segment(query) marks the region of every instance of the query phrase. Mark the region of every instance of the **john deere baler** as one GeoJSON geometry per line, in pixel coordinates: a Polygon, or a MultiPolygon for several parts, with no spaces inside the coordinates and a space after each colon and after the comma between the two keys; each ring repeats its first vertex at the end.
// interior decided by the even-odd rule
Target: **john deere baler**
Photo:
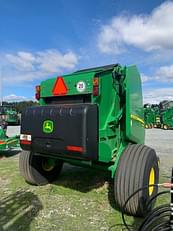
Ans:
{"type": "MultiPolygon", "coordinates": [[[[64,162],[85,167],[98,168],[110,171],[112,178],[114,178],[114,188],[115,200],[118,206],[122,208],[127,198],[136,190],[145,185],[158,183],[158,159],[154,150],[144,145],[144,121],[142,97],[141,82],[136,66],[123,67],[117,64],[105,66],[78,71],[68,75],[59,76],[54,78],[43,81],[40,85],[36,87],[36,98],[40,101],[40,106],[27,108],[22,112],[20,143],[23,150],[20,156],[19,164],[21,173],[27,182],[37,185],[43,185],[56,179],[60,172],[64,162]]],[[[134,199],[130,201],[126,209],[128,214],[143,216],[150,208],[146,207],[148,200],[157,193],[157,188],[151,187],[147,190],[142,190],[134,199]]]]}

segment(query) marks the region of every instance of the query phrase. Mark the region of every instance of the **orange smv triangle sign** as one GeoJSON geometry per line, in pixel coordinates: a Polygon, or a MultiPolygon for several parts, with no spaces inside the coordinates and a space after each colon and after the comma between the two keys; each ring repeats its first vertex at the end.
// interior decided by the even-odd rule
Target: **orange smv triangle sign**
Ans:
{"type": "Polygon", "coordinates": [[[56,81],[52,92],[54,96],[55,95],[66,95],[68,90],[66,85],[65,84],[64,79],[62,77],[58,77],[56,81]]]}

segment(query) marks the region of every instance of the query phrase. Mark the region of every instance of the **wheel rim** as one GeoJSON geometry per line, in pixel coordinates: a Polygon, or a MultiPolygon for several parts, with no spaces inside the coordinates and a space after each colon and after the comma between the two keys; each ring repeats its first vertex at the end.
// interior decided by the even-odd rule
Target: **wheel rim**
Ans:
{"type": "Polygon", "coordinates": [[[43,170],[48,172],[52,170],[53,170],[54,166],[55,168],[55,163],[48,159],[43,159],[42,162],[42,166],[43,170]]]}
{"type": "MultiPolygon", "coordinates": [[[[151,168],[149,178],[149,185],[153,185],[155,182],[155,173],[154,168],[151,168]]],[[[149,187],[149,195],[151,196],[154,190],[154,186],[150,186],[152,187],[149,187]]]]}
{"type": "Polygon", "coordinates": [[[168,130],[166,129],[168,128],[167,125],[164,125],[164,129],[168,130]]]}

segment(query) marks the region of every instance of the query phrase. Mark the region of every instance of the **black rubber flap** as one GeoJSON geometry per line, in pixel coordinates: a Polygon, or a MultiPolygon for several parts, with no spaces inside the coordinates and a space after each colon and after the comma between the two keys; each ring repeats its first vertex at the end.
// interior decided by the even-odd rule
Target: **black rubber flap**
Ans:
{"type": "Polygon", "coordinates": [[[98,114],[97,105],[93,104],[71,104],[67,105],[62,104],[58,105],[30,107],[26,109],[22,112],[21,125],[21,134],[31,134],[32,138],[32,145],[21,144],[22,149],[31,150],[38,153],[56,155],[63,155],[71,157],[76,157],[87,159],[97,160],[98,154],[98,114]]]}

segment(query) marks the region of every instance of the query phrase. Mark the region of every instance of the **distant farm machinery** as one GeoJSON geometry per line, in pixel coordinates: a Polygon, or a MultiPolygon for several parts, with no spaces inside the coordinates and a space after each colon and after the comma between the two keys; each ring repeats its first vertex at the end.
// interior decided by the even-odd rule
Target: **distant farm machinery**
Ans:
{"type": "Polygon", "coordinates": [[[20,118],[19,114],[16,109],[17,108],[15,108],[11,106],[6,106],[2,105],[4,106],[0,106],[0,115],[2,119],[6,121],[9,125],[19,125],[20,123],[20,118]]]}
{"type": "Polygon", "coordinates": [[[152,105],[148,104],[144,105],[144,112],[145,128],[149,129],[150,128],[161,128],[166,130],[169,129],[173,129],[173,102],[171,101],[164,101],[157,105],[152,105]]]}
{"type": "Polygon", "coordinates": [[[16,135],[11,137],[8,137],[6,134],[7,127],[8,123],[0,117],[0,157],[5,156],[6,156],[5,152],[9,151],[9,150],[18,148],[20,147],[19,142],[19,136],[16,135]]]}

